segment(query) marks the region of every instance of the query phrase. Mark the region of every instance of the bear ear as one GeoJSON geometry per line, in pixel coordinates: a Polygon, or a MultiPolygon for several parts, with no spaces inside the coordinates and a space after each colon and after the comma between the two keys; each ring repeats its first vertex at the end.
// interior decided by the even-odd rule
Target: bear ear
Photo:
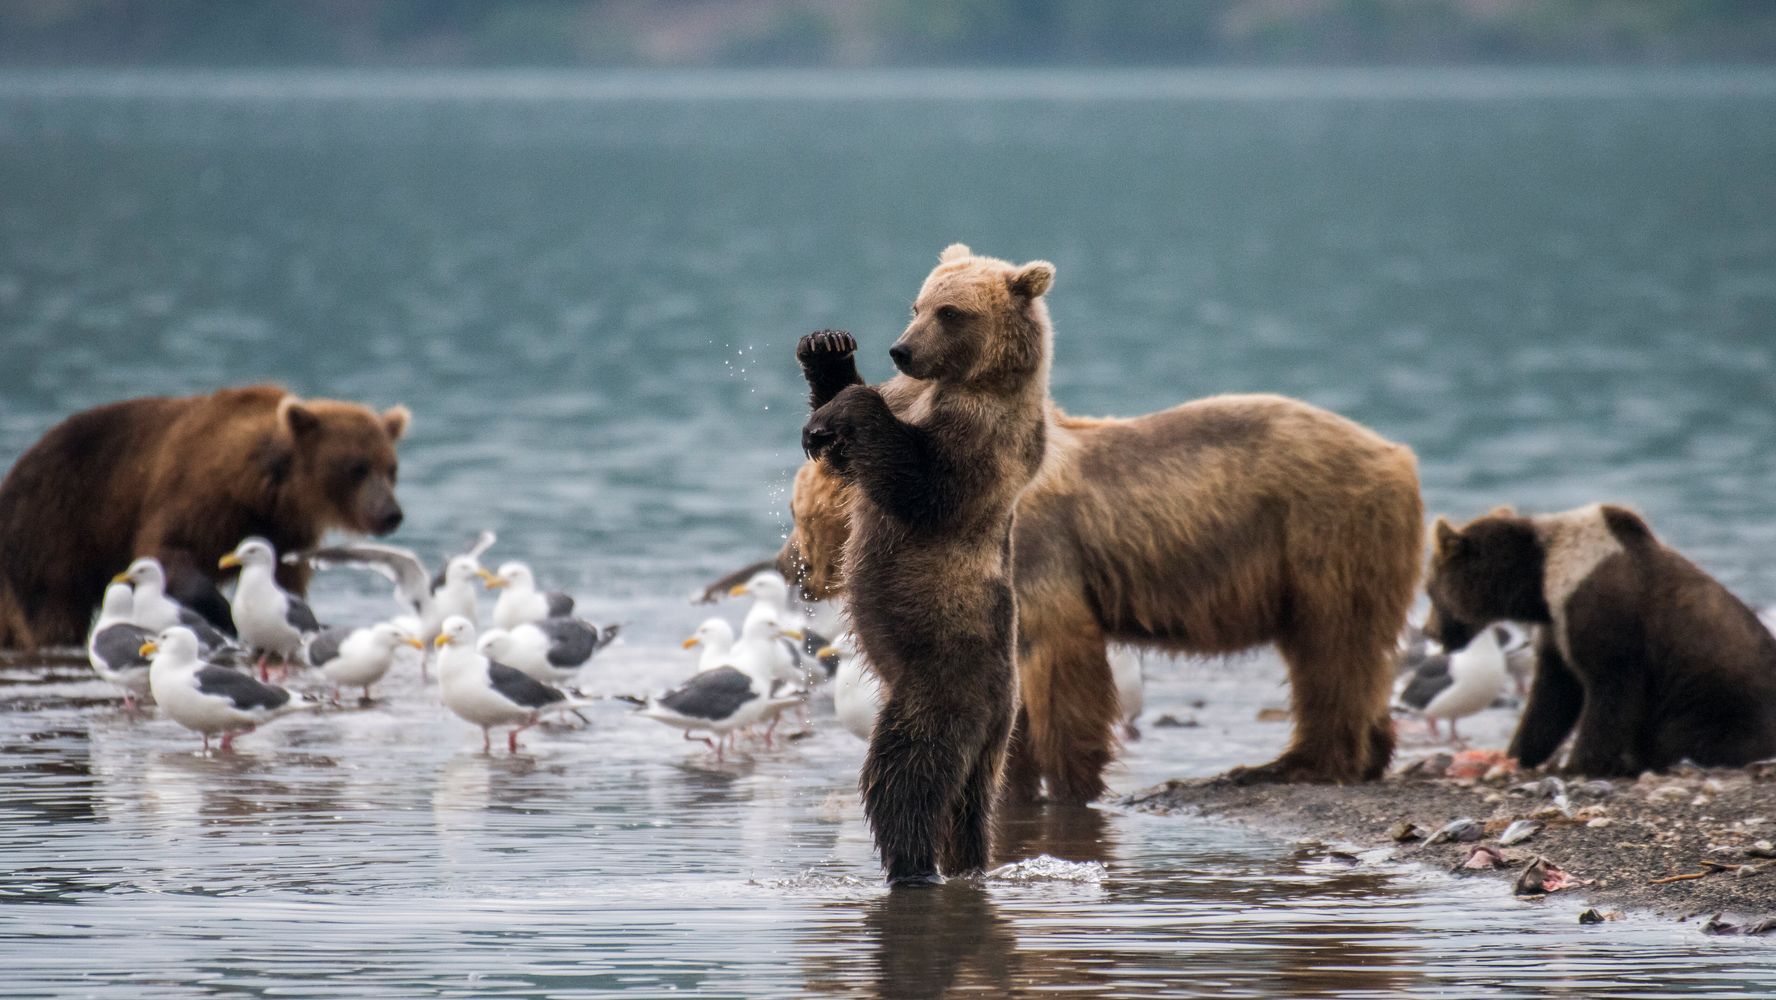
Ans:
{"type": "Polygon", "coordinates": [[[277,411],[277,418],[280,425],[288,430],[292,437],[300,439],[318,430],[320,426],[320,418],[310,409],[294,396],[286,396],[280,401],[277,411]]]}
{"type": "Polygon", "coordinates": [[[1458,552],[1462,543],[1462,537],[1459,531],[1452,526],[1446,518],[1438,517],[1434,526],[1435,553],[1440,558],[1446,558],[1458,552]]]}
{"type": "Polygon", "coordinates": [[[1511,518],[1516,516],[1515,510],[1509,505],[1499,505],[1488,512],[1486,516],[1491,517],[1511,518]]]}
{"type": "Polygon", "coordinates": [[[1034,299],[1046,293],[1052,285],[1055,275],[1055,267],[1047,261],[1033,261],[1018,269],[1010,280],[1010,288],[1013,293],[1027,299],[1034,299]]]}
{"type": "Polygon", "coordinates": [[[399,441],[409,428],[411,421],[411,414],[409,409],[403,405],[398,405],[385,410],[381,415],[382,424],[391,441],[399,441]]]}
{"type": "Polygon", "coordinates": [[[940,254],[940,263],[947,263],[971,257],[973,253],[967,245],[960,243],[954,243],[945,248],[940,254]]]}
{"type": "Polygon", "coordinates": [[[1601,506],[1600,511],[1606,525],[1614,536],[1625,544],[1650,541],[1654,538],[1653,532],[1645,520],[1636,513],[1624,507],[1606,504],[1601,506]]]}

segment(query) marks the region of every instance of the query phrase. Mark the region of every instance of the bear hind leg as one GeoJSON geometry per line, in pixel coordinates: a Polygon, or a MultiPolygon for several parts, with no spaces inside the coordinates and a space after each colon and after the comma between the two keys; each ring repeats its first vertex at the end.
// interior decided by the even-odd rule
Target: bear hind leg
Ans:
{"type": "Polygon", "coordinates": [[[998,794],[1007,738],[1001,733],[994,736],[975,759],[950,812],[948,833],[944,841],[941,860],[942,873],[951,877],[984,871],[990,859],[993,825],[993,810],[998,794]]]}
{"type": "MultiPolygon", "coordinates": [[[[1115,686],[1107,659],[1104,634],[1082,605],[1071,615],[1064,609],[1020,610],[1020,654],[1018,666],[1021,693],[1026,711],[1025,738],[1013,752],[1019,757],[1029,755],[1035,769],[1045,778],[1050,801],[1080,805],[1100,798],[1106,789],[1103,774],[1115,758],[1119,714],[1115,686]]],[[[1011,765],[1014,790],[1025,767],[1032,766],[1021,759],[1011,765]]]]}
{"type": "Polygon", "coordinates": [[[954,737],[918,726],[903,703],[891,696],[881,710],[860,777],[861,799],[890,886],[914,885],[939,882],[937,859],[950,812],[957,797],[967,763],[962,756],[966,749],[954,737]]]}

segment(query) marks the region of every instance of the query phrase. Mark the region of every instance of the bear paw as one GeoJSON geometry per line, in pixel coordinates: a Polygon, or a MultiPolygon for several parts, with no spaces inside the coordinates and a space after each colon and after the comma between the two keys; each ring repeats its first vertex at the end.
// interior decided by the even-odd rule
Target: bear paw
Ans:
{"type": "Polygon", "coordinates": [[[858,346],[853,334],[839,330],[819,330],[802,337],[796,347],[796,359],[804,365],[819,364],[832,361],[842,360],[854,354],[858,346]]]}
{"type": "Polygon", "coordinates": [[[861,427],[886,409],[886,405],[874,387],[855,385],[847,388],[828,403],[815,411],[804,425],[802,439],[804,451],[812,459],[825,459],[836,469],[844,469],[848,459],[848,447],[856,438],[861,427]]]}

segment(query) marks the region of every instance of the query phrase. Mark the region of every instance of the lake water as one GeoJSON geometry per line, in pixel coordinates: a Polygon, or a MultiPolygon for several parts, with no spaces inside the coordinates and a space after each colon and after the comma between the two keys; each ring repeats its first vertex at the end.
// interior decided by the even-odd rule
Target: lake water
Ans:
{"type": "MultiPolygon", "coordinates": [[[[704,614],[685,595],[779,544],[803,407],[792,342],[818,326],[853,329],[876,378],[918,283],[946,243],[1057,263],[1055,397],[1075,412],[1136,413],[1219,391],[1276,390],[1334,408],[1418,449],[1429,509],[1465,518],[1502,502],[1542,511],[1603,499],[1636,505],[1666,537],[1755,603],[1776,601],[1776,225],[1776,75],[1391,73],[614,76],[0,73],[0,455],[7,463],[62,415],[115,398],[274,378],[298,391],[414,408],[402,465],[407,522],[395,540],[432,554],[493,526],[503,537],[489,558],[525,558],[596,617],[628,622],[627,641],[586,675],[599,691],[649,690],[692,670],[677,643],[704,614]]],[[[0,995],[582,995],[609,990],[757,996],[1077,991],[1100,996],[1760,995],[1776,990],[1776,962],[1758,942],[1716,940],[1657,918],[1580,929],[1575,899],[1518,904],[1499,890],[1377,861],[1348,867],[1286,842],[1196,820],[1065,809],[1008,816],[999,855],[1022,866],[985,882],[892,896],[881,889],[853,790],[862,748],[817,708],[814,737],[720,765],[669,729],[602,708],[589,729],[531,734],[520,756],[487,755],[414,676],[392,678],[382,708],[286,720],[209,759],[171,722],[127,719],[83,667],[12,665],[0,674],[0,995]]],[[[1149,712],[1201,720],[1200,728],[1149,729],[1112,778],[1116,790],[1267,758],[1286,728],[1248,721],[1283,697],[1273,658],[1228,663],[1150,663],[1149,712]]],[[[315,596],[325,618],[361,620],[385,611],[381,586],[345,573],[323,576],[315,596]]]]}

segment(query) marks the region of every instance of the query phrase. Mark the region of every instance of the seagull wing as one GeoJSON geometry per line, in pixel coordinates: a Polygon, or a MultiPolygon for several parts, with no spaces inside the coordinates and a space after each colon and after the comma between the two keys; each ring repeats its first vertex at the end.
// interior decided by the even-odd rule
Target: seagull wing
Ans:
{"type": "Polygon", "coordinates": [[[548,659],[551,665],[562,668],[576,667],[588,661],[599,647],[599,632],[595,626],[577,619],[567,618],[549,618],[532,624],[546,637],[548,644],[548,659]]]}
{"type": "Polygon", "coordinates": [[[321,626],[314,612],[306,602],[292,595],[285,594],[287,603],[285,617],[287,623],[303,635],[308,635],[320,630],[321,626]]]}
{"type": "Polygon", "coordinates": [[[1398,698],[1399,703],[1421,711],[1440,693],[1453,683],[1449,668],[1448,656],[1439,654],[1426,660],[1414,674],[1412,679],[1401,692],[1398,698]]]}
{"type": "Polygon", "coordinates": [[[94,634],[91,645],[92,652],[112,671],[149,666],[149,658],[140,653],[141,646],[155,637],[148,630],[126,623],[121,623],[108,626],[94,634]]]}
{"type": "Polygon", "coordinates": [[[239,671],[215,666],[205,666],[194,673],[199,692],[206,695],[225,698],[238,710],[281,708],[292,699],[287,689],[262,683],[239,671]]]}
{"type": "Polygon", "coordinates": [[[359,542],[321,548],[300,555],[318,568],[332,568],[338,566],[353,566],[370,569],[390,579],[395,585],[395,596],[404,606],[421,613],[430,598],[431,589],[428,572],[416,554],[409,549],[377,543],[359,542]]]}
{"type": "Polygon", "coordinates": [[[731,666],[723,666],[699,673],[679,688],[660,697],[657,703],[684,717],[711,720],[719,720],[731,717],[747,702],[757,697],[751,676],[731,666]]]}
{"type": "Polygon", "coordinates": [[[502,664],[490,662],[488,668],[488,678],[493,689],[508,700],[525,708],[538,709],[566,699],[566,695],[560,690],[536,680],[518,670],[502,664]]]}
{"type": "Polygon", "coordinates": [[[342,644],[355,630],[348,627],[328,627],[317,633],[309,643],[307,649],[308,662],[311,666],[320,667],[338,656],[342,644]]]}
{"type": "Polygon", "coordinates": [[[576,603],[572,596],[564,592],[554,591],[544,593],[547,607],[547,618],[561,618],[571,616],[576,603]]]}

